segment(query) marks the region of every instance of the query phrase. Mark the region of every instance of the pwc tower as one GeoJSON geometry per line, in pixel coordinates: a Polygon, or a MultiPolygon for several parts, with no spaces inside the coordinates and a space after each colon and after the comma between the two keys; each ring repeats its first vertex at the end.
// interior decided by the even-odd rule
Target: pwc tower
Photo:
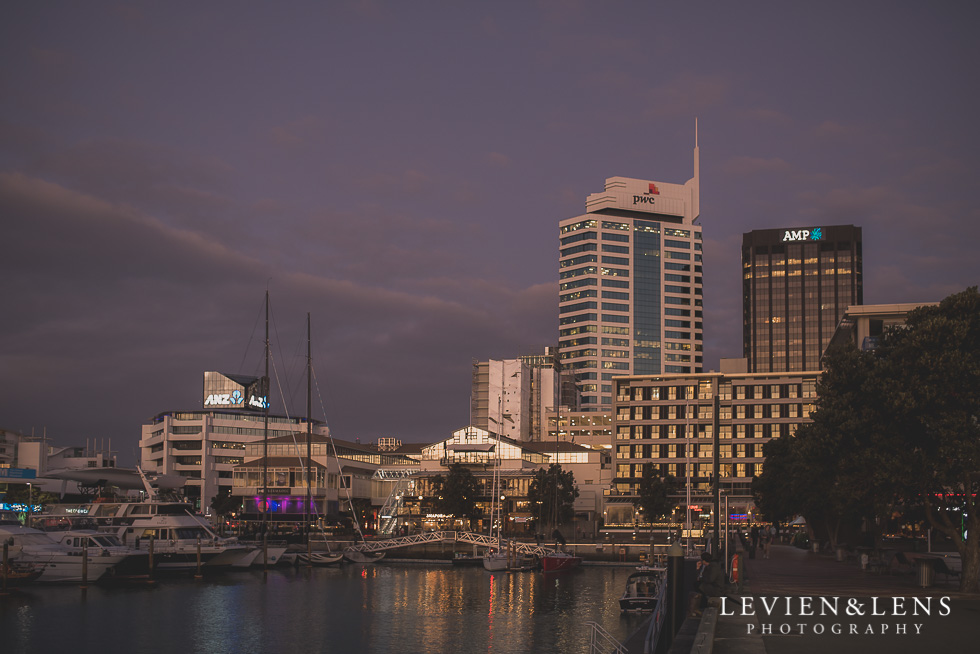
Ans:
{"type": "Polygon", "coordinates": [[[618,177],[607,178],[604,191],[590,195],[586,201],[586,213],[559,222],[559,348],[562,367],[575,372],[583,411],[611,411],[613,399],[613,376],[701,372],[703,359],[702,240],[699,218],[699,151],[694,145],[694,177],[683,184],[618,177]]]}

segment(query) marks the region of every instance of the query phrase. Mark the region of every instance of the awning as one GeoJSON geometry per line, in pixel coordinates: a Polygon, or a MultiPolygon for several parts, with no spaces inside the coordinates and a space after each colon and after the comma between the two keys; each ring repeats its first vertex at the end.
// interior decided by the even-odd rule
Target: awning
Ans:
{"type": "Polygon", "coordinates": [[[492,443],[456,443],[447,445],[447,449],[454,451],[469,452],[467,451],[476,452],[486,452],[493,451],[496,445],[492,443]]]}

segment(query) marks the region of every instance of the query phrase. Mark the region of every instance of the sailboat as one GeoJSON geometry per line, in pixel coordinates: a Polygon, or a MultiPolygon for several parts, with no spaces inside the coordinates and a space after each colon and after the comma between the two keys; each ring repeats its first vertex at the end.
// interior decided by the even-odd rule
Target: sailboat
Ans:
{"type": "Polygon", "coordinates": [[[307,319],[307,413],[306,421],[307,431],[307,454],[304,465],[307,489],[307,501],[304,513],[307,541],[307,551],[297,555],[297,559],[299,563],[312,566],[327,566],[341,563],[344,559],[344,554],[331,552],[325,534],[323,540],[325,551],[313,550],[310,531],[311,521],[309,511],[315,508],[312,502],[312,481],[311,477],[312,457],[312,366],[311,343],[311,318],[308,312],[307,319]]]}
{"type": "Polygon", "coordinates": [[[490,536],[493,537],[494,525],[498,531],[496,535],[497,543],[496,549],[489,549],[483,558],[484,568],[489,571],[503,571],[509,569],[510,563],[510,558],[503,545],[502,534],[502,503],[500,499],[500,467],[501,463],[500,452],[500,438],[498,434],[495,449],[495,461],[493,481],[493,493],[491,507],[491,513],[490,536]]]}
{"type": "Polygon", "coordinates": [[[560,510],[558,501],[561,469],[559,465],[548,472],[555,472],[553,481],[555,493],[554,501],[552,502],[553,522],[556,526],[554,534],[556,541],[556,550],[541,557],[541,567],[544,572],[552,572],[568,570],[579,566],[582,561],[581,557],[564,551],[565,539],[557,528],[560,510]]]}

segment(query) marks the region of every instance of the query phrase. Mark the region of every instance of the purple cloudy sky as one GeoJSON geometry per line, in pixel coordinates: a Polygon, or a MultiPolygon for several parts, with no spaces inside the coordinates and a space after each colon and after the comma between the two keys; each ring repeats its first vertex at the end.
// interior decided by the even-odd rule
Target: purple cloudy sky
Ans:
{"type": "Polygon", "coordinates": [[[203,370],[260,374],[263,293],[272,295],[274,364],[290,414],[305,413],[305,314],[312,312],[315,368],[327,420],[340,438],[436,440],[467,423],[471,360],[515,356],[557,341],[557,222],[584,212],[584,199],[616,175],[682,183],[691,176],[695,116],[699,121],[705,254],[706,369],[740,352],[740,234],[751,229],[852,223],[864,227],[866,303],[933,301],[980,281],[980,227],[975,176],[980,170],[977,7],[965,2],[398,2],[360,2],[57,2],[8,4],[0,25],[0,427],[47,434],[59,445],[109,437],[123,464],[133,464],[141,423],[161,411],[200,408],[203,370]]]}

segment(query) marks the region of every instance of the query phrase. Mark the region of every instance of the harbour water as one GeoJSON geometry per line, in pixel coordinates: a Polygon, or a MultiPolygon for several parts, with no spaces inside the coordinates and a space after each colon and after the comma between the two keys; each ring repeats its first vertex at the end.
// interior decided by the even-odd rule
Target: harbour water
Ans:
{"type": "Polygon", "coordinates": [[[637,629],[642,618],[620,615],[618,600],[632,567],[585,567],[566,572],[489,573],[481,568],[454,568],[446,564],[395,563],[237,572],[198,580],[189,577],[165,578],[150,586],[106,587],[92,586],[84,591],[77,586],[25,588],[0,599],[0,649],[5,654],[48,652],[150,653],[316,653],[359,654],[368,652],[427,653],[461,653],[588,652],[589,622],[597,622],[621,642],[637,629]]]}

